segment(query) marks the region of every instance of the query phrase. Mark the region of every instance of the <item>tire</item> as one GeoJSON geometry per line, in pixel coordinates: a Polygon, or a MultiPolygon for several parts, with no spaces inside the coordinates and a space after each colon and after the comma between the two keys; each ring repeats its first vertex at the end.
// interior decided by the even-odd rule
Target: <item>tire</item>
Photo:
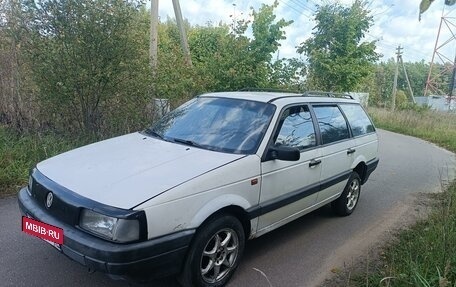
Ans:
{"type": "Polygon", "coordinates": [[[361,191],[361,181],[360,177],[357,172],[353,171],[340,197],[332,203],[332,207],[335,213],[340,216],[347,216],[353,213],[358,203],[361,191]]]}
{"type": "Polygon", "coordinates": [[[210,287],[215,287],[224,286],[229,280],[238,266],[244,250],[245,242],[245,235],[243,227],[241,223],[236,217],[229,215],[222,215],[212,219],[203,226],[196,234],[186,259],[185,265],[183,271],[180,276],[179,281],[183,286],[210,287]]]}

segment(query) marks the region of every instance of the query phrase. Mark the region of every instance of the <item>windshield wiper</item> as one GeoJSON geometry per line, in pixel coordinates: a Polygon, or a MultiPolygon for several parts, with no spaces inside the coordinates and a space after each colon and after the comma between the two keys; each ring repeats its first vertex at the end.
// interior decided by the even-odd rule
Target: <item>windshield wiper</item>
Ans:
{"type": "Polygon", "coordinates": [[[176,138],[171,139],[175,142],[180,143],[191,146],[205,149],[206,147],[203,146],[191,140],[176,138]]]}
{"type": "Polygon", "coordinates": [[[145,133],[154,137],[156,137],[160,139],[165,140],[163,136],[152,129],[149,128],[145,130],[145,133]]]}

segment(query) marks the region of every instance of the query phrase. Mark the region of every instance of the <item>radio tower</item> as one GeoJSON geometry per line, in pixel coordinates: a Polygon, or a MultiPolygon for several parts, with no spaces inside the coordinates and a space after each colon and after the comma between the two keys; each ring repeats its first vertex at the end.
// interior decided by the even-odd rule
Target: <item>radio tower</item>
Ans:
{"type": "Polygon", "coordinates": [[[449,13],[445,14],[443,10],[432,58],[424,92],[424,96],[437,95],[445,95],[447,98],[449,108],[451,108],[451,102],[456,100],[456,30],[455,17],[448,17],[449,13]],[[443,84],[442,83],[441,79],[450,74],[452,75],[449,79],[449,85],[443,84]],[[433,74],[433,69],[436,64],[440,64],[442,68],[433,74]],[[441,40],[442,36],[447,34],[451,35],[445,40],[441,40]],[[449,50],[454,51],[455,54],[449,54],[449,50]]]}

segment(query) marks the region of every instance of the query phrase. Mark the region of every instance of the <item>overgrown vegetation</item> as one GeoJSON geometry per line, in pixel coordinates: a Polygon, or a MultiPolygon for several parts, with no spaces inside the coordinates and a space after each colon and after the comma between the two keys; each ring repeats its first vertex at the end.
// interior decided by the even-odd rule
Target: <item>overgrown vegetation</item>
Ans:
{"type": "Polygon", "coordinates": [[[393,112],[389,110],[376,108],[369,108],[369,113],[373,119],[377,127],[400,133],[409,135],[424,139],[434,143],[454,152],[456,152],[456,113],[449,113],[433,111],[425,108],[419,108],[403,110],[398,110],[393,112]]]}
{"type": "Polygon", "coordinates": [[[309,87],[330,91],[346,92],[354,90],[373,70],[373,63],[380,57],[375,51],[375,41],[368,42],[363,39],[366,33],[373,24],[373,18],[370,14],[365,1],[355,0],[350,7],[345,7],[337,3],[322,6],[315,14],[315,20],[317,24],[311,37],[298,47],[298,52],[306,55],[308,59],[308,77],[306,85],[309,87]]]}
{"type": "Polygon", "coordinates": [[[187,25],[193,65],[187,65],[182,54],[177,26],[172,19],[159,22],[158,72],[153,77],[149,63],[149,45],[150,15],[143,0],[103,0],[99,1],[83,0],[19,0],[0,1],[0,122],[20,131],[45,130],[69,133],[88,133],[104,136],[123,133],[143,127],[153,119],[153,98],[169,99],[173,107],[205,91],[237,90],[247,87],[288,87],[301,85],[302,79],[300,72],[303,67],[302,62],[296,59],[272,59],[280,46],[279,41],[285,39],[284,29],[292,22],[276,18],[274,11],[278,4],[263,5],[257,10],[251,9],[249,20],[238,18],[231,23],[209,24],[202,26],[187,25]],[[247,29],[252,30],[252,36],[248,37],[247,29]]]}
{"type": "Polygon", "coordinates": [[[81,137],[66,138],[66,136],[54,134],[18,134],[9,130],[4,127],[0,126],[0,197],[18,192],[19,188],[26,185],[29,171],[38,162],[57,154],[88,143],[94,140],[93,138],[81,137]]]}
{"type": "MultiPolygon", "coordinates": [[[[198,94],[208,91],[229,91],[247,88],[282,88],[294,90],[303,90],[305,76],[313,77],[300,59],[275,59],[281,40],[286,39],[285,28],[293,22],[276,18],[275,11],[280,2],[261,6],[258,10],[251,8],[249,16],[233,18],[231,23],[208,24],[204,26],[186,24],[193,66],[189,66],[182,55],[177,24],[171,19],[161,20],[158,27],[158,73],[153,74],[149,65],[149,52],[150,14],[143,1],[139,0],[35,0],[0,0],[0,193],[13,192],[26,180],[29,168],[38,161],[96,138],[100,139],[141,129],[150,124],[154,119],[154,98],[167,99],[173,108],[198,94]]],[[[361,1],[350,8],[343,8],[340,4],[319,6],[328,18],[330,13],[344,10],[345,15],[338,15],[338,20],[361,13],[366,18],[368,13],[361,1]]],[[[347,34],[355,33],[358,41],[360,33],[357,29],[366,30],[370,24],[369,19],[363,27],[353,24],[348,27],[347,34]]],[[[332,28],[323,25],[319,31],[331,33],[332,28]]],[[[313,85],[317,90],[325,87],[313,85]]]]}
{"type": "MultiPolygon", "coordinates": [[[[392,58],[375,64],[373,71],[357,88],[361,91],[369,93],[369,104],[382,107],[390,107],[392,94],[393,82],[396,66],[396,60],[392,58]]],[[[414,96],[423,96],[429,71],[430,71],[430,64],[423,61],[417,62],[404,62],[414,96]]],[[[452,64],[448,63],[444,65],[440,64],[434,64],[432,69],[431,78],[435,80],[435,85],[439,87],[449,87],[452,74],[452,64]]],[[[396,107],[400,108],[401,106],[406,105],[411,102],[411,95],[408,90],[405,74],[401,71],[398,75],[398,82],[397,84],[398,92],[396,100],[396,107]]]]}
{"type": "Polygon", "coordinates": [[[451,287],[456,286],[456,243],[456,199],[456,181],[445,192],[434,196],[435,200],[434,210],[427,219],[419,222],[412,227],[398,233],[396,238],[385,247],[383,252],[382,265],[377,269],[367,274],[360,274],[347,284],[352,287],[363,286],[383,286],[406,287],[412,286],[421,287],[451,287]]]}

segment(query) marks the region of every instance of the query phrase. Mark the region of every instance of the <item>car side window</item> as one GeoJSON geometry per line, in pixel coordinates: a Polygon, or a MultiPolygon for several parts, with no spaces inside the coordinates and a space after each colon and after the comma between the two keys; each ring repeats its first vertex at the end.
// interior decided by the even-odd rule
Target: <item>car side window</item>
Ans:
{"type": "Polygon", "coordinates": [[[320,130],[322,140],[322,144],[326,144],[349,138],[350,136],[347,124],[345,119],[342,113],[337,106],[313,106],[313,109],[316,115],[320,130]]]}
{"type": "Polygon", "coordinates": [[[353,136],[359,136],[370,133],[376,131],[372,123],[367,115],[361,106],[357,104],[344,104],[340,106],[347,118],[349,123],[352,130],[353,136]]]}
{"type": "Polygon", "coordinates": [[[276,137],[275,145],[283,145],[291,147],[295,147],[301,149],[305,149],[316,145],[316,137],[311,115],[308,106],[300,105],[301,106],[288,107],[283,113],[280,120],[279,131],[276,137]]]}

